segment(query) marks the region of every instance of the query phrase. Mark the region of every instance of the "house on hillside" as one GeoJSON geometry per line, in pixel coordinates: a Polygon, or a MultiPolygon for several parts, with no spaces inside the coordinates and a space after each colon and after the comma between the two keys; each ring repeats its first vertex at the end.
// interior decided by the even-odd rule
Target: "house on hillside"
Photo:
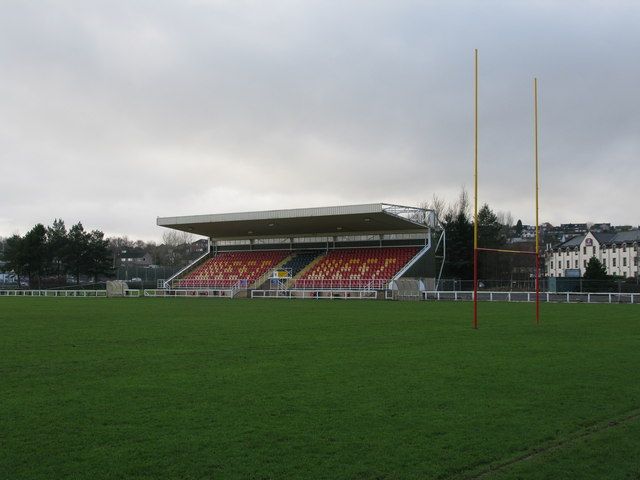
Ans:
{"type": "Polygon", "coordinates": [[[121,251],[116,261],[116,266],[149,266],[153,264],[153,257],[150,253],[145,251],[141,249],[132,248],[130,249],[125,249],[121,251]]]}

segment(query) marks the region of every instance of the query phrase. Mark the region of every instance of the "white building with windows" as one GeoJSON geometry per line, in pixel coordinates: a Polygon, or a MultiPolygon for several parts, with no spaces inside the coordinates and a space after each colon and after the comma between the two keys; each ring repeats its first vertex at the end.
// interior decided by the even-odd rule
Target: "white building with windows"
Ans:
{"type": "Polygon", "coordinates": [[[576,236],[548,250],[545,257],[546,276],[552,277],[583,276],[589,259],[594,256],[604,264],[608,274],[627,278],[640,276],[640,229],[617,233],[605,233],[589,232],[585,235],[576,236]]]}

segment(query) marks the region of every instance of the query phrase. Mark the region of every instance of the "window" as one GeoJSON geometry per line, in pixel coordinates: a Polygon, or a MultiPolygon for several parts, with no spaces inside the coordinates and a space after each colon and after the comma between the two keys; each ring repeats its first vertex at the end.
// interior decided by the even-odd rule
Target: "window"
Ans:
{"type": "Polygon", "coordinates": [[[577,259],[576,258],[575,263],[575,267],[577,270],[579,263],[577,259]]]}
{"type": "Polygon", "coordinates": [[[635,257],[634,260],[634,266],[638,266],[638,257],[635,257]]]}
{"type": "Polygon", "coordinates": [[[623,257],[623,266],[626,267],[627,265],[627,258],[625,257],[623,257]]]}
{"type": "Polygon", "coordinates": [[[583,260],[583,265],[585,269],[587,266],[587,261],[585,260],[583,260]]]}
{"type": "Polygon", "coordinates": [[[615,267],[616,267],[616,258],[613,258],[612,261],[612,266],[615,267]]]}
{"type": "Polygon", "coordinates": [[[626,252],[626,244],[623,244],[622,247],[622,252],[626,252]]]}
{"type": "Polygon", "coordinates": [[[583,248],[583,254],[586,255],[587,253],[587,248],[585,245],[583,248]]]}
{"type": "Polygon", "coordinates": [[[566,262],[566,267],[569,268],[570,268],[570,262],[568,259],[566,262]]]}
{"type": "Polygon", "coordinates": [[[550,268],[553,269],[554,267],[554,263],[552,260],[550,263],[550,268]]]}
{"type": "Polygon", "coordinates": [[[612,252],[616,252],[616,246],[614,243],[612,246],[612,252]]]}

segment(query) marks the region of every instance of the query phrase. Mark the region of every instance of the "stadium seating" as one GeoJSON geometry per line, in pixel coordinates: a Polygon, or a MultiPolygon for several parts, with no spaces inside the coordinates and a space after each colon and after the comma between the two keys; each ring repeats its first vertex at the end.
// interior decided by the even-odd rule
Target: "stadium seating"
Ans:
{"type": "Polygon", "coordinates": [[[335,250],[329,252],[298,279],[294,283],[294,288],[384,288],[384,284],[389,280],[418,253],[419,247],[397,247],[393,248],[371,248],[335,250]]]}
{"type": "MultiPolygon", "coordinates": [[[[388,247],[386,248],[361,248],[332,250],[323,256],[298,278],[293,281],[290,287],[297,288],[353,288],[357,289],[368,288],[381,289],[405,265],[418,253],[420,247],[388,247]]],[[[306,251],[293,253],[287,250],[279,251],[241,251],[220,253],[206,260],[180,279],[174,281],[174,288],[228,288],[234,286],[249,287],[266,273],[282,262],[281,268],[291,270],[291,276],[294,277],[323,253],[316,251],[306,251]]]]}
{"type": "Polygon", "coordinates": [[[298,273],[322,253],[318,251],[302,251],[304,252],[299,252],[281,266],[280,268],[285,269],[291,270],[291,277],[295,277],[298,273]]]}
{"type": "Polygon", "coordinates": [[[174,285],[179,288],[202,288],[231,287],[239,283],[241,286],[248,287],[268,271],[289,256],[291,252],[287,251],[240,251],[236,252],[226,252],[220,253],[210,258],[190,272],[184,277],[175,281],[174,285]]]}

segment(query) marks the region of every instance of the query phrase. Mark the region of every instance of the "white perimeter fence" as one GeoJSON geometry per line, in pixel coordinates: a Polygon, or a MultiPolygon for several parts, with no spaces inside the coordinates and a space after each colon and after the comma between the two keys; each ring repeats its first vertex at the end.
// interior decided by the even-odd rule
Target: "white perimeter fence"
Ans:
{"type": "Polygon", "coordinates": [[[87,297],[95,298],[108,296],[106,290],[20,290],[16,289],[14,290],[0,290],[0,297],[4,296],[13,297],[87,297]]]}
{"type": "Polygon", "coordinates": [[[251,290],[251,298],[284,298],[293,299],[293,298],[308,299],[377,299],[377,290],[362,290],[318,289],[314,290],[300,289],[293,289],[283,290],[251,290]]]}
{"type": "MultiPolygon", "coordinates": [[[[327,289],[317,290],[292,289],[288,290],[251,290],[251,298],[349,299],[379,299],[377,290],[359,290],[327,289]]],[[[540,292],[540,302],[562,303],[619,304],[640,304],[640,293],[590,293],[568,292],[558,293],[540,292]]],[[[215,298],[234,298],[239,291],[235,288],[228,289],[148,289],[144,290],[130,289],[124,291],[124,296],[131,298],[143,297],[186,298],[202,297],[215,298]]],[[[107,298],[106,290],[0,290],[0,297],[55,297],[78,298],[107,298]]],[[[525,292],[479,291],[478,296],[478,301],[509,302],[536,302],[536,292],[525,292]]],[[[473,291],[422,291],[421,300],[432,301],[473,301],[473,291]]],[[[392,298],[388,289],[385,293],[385,298],[392,298]]]]}
{"type": "Polygon", "coordinates": [[[144,290],[144,297],[159,297],[168,298],[172,297],[187,298],[201,297],[220,298],[228,298],[230,299],[234,297],[239,290],[232,288],[227,289],[148,289],[144,290]]]}
{"type": "MultiPolygon", "coordinates": [[[[607,293],[609,292],[595,293],[565,292],[560,293],[546,292],[540,292],[540,302],[569,303],[611,303],[640,304],[640,293],[607,293]]],[[[494,292],[480,291],[478,294],[478,301],[535,302],[536,298],[536,292],[494,292]]],[[[454,301],[473,301],[473,291],[427,291],[423,293],[423,300],[454,301]]]]}

